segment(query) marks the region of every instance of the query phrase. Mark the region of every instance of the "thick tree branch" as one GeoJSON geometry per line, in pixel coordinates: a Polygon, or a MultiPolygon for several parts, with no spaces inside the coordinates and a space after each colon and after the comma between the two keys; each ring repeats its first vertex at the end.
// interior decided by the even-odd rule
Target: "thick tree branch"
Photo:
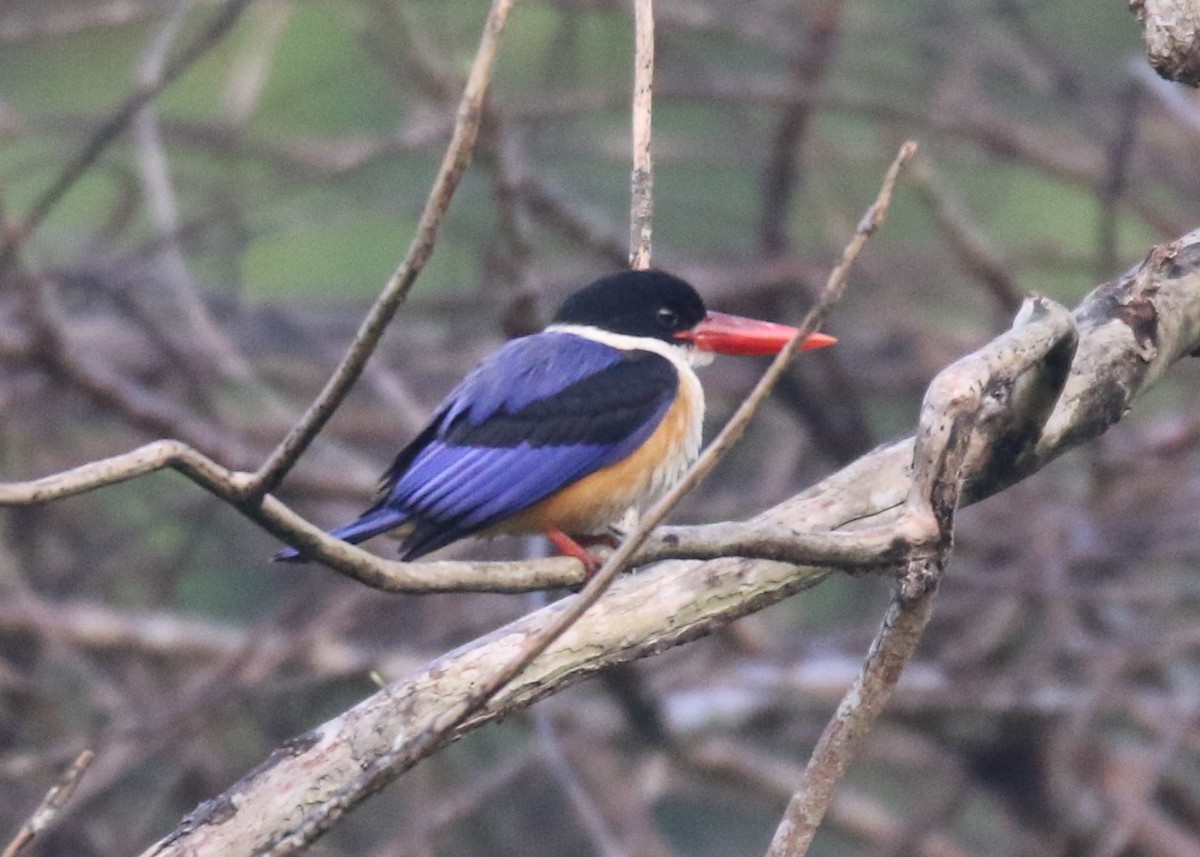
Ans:
{"type": "MultiPolygon", "coordinates": [[[[1146,261],[1121,278],[1094,291],[1072,315],[1079,341],[1059,398],[1053,395],[1076,332],[1050,302],[1034,302],[1018,328],[980,350],[972,359],[1020,368],[1037,364],[1020,356],[1037,350],[1046,356],[1038,370],[1001,373],[1005,382],[984,391],[983,402],[961,469],[964,504],[978,500],[1039,469],[1054,457],[1110,426],[1175,361],[1200,347],[1200,234],[1199,230],[1152,252],[1146,261]],[[1035,431],[1049,409],[1044,432],[1035,431]]],[[[573,603],[569,597],[441,657],[414,676],[395,682],[351,710],[290,743],[222,795],[196,809],[175,832],[146,854],[252,854],[291,818],[361,775],[363,764],[410,742],[474,692],[476,684],[573,603]]],[[[441,739],[441,745],[612,665],[651,655],[704,634],[822,581],[830,569],[759,560],[726,558],[698,564],[674,560],[616,581],[600,601],[479,712],[441,739]]],[[[913,439],[878,449],[792,499],[758,516],[751,524],[824,532],[885,527],[903,516],[912,485],[913,439]]]]}
{"type": "MultiPolygon", "coordinates": [[[[183,442],[172,440],[152,443],[128,453],[28,482],[0,483],[0,507],[47,502],[131,479],[162,468],[174,469],[217,496],[236,506],[246,517],[340,573],[380,590],[398,592],[466,591],[474,590],[515,592],[579,585],[583,571],[576,560],[557,558],[516,563],[459,562],[403,563],[386,561],[332,537],[310,524],[271,495],[254,499],[257,474],[231,471],[183,442]]],[[[730,556],[730,551],[708,534],[692,541],[684,530],[664,537],[642,559],[634,553],[649,532],[678,500],[709,472],[738,439],[804,336],[816,329],[845,288],[850,267],[883,219],[902,166],[911,159],[917,147],[911,142],[904,145],[886,174],[879,195],[864,215],[816,303],[801,324],[801,332],[777,357],[756,387],[685,478],[644,518],[643,525],[610,561],[635,566],[682,551],[688,557],[730,556]]],[[[896,552],[893,533],[883,534],[886,544],[850,543],[843,537],[817,533],[809,537],[780,531],[720,532],[723,537],[736,536],[748,555],[845,565],[879,564],[881,554],[891,557],[896,552]]]]}
{"type": "Polygon", "coordinates": [[[916,143],[905,142],[888,170],[878,196],[864,215],[814,306],[809,310],[788,345],[780,351],[748,397],[675,486],[643,514],[636,528],[588,580],[582,591],[568,602],[566,607],[524,637],[511,656],[496,659],[490,671],[477,677],[470,689],[416,735],[365,762],[363,772],[307,809],[300,820],[273,835],[263,853],[276,857],[289,857],[302,851],[350,811],[441,745],[449,736],[517,678],[541,655],[570,631],[602,597],[629,563],[652,529],[714,468],[742,434],[803,340],[816,329],[845,290],[850,267],[885,217],[901,169],[916,153],[916,143]]]}
{"type": "Polygon", "coordinates": [[[914,551],[896,584],[894,596],[858,676],[824,730],[768,850],[768,857],[804,857],[833,799],[834,792],[891,697],[902,672],[914,655],[932,614],[933,600],[952,550],[954,518],[961,496],[963,470],[976,428],[987,428],[989,412],[1015,415],[1001,431],[1025,444],[1038,435],[1050,411],[1045,403],[1055,400],[1066,378],[1063,367],[1046,358],[1061,347],[1073,352],[1076,332],[1067,318],[1051,338],[1032,338],[1033,348],[1024,346],[1021,335],[1023,323],[1066,313],[1056,306],[1034,298],[1018,318],[1016,329],[992,342],[990,346],[947,367],[931,383],[924,400],[914,445],[913,478],[901,524],[908,522],[911,529],[928,531],[928,551],[914,551]],[[1049,395],[1018,401],[1013,392],[1021,381],[1033,389],[1045,389],[1049,395]]]}
{"type": "Polygon", "coordinates": [[[1193,0],[1129,0],[1129,6],[1143,27],[1143,35],[1150,64],[1162,77],[1195,87],[1200,86],[1200,10],[1193,0]]]}

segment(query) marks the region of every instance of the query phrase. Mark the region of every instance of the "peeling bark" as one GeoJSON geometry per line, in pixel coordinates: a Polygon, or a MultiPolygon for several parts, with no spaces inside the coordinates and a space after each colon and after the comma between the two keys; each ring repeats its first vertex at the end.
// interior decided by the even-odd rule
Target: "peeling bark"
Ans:
{"type": "MultiPolygon", "coordinates": [[[[1070,316],[1050,301],[1029,300],[1015,327],[964,360],[989,362],[995,381],[983,391],[984,404],[961,468],[964,504],[977,501],[1033,473],[1070,448],[1103,432],[1127,412],[1135,397],[1157,382],[1173,362],[1200,349],[1200,233],[1199,229],[1152,251],[1145,261],[1120,278],[1097,287],[1070,316]],[[1026,365],[1031,348],[1042,355],[1035,371],[1010,371],[1026,365]]],[[[414,676],[397,680],[345,713],[285,745],[225,793],[199,807],[146,855],[246,855],[262,852],[302,825],[308,808],[342,799],[376,757],[412,741],[520,650],[526,639],[570,602],[567,598],[438,658],[414,676]]],[[[616,582],[601,601],[480,712],[449,735],[444,744],[613,665],[654,654],[700,636],[821,582],[832,570],[761,560],[725,558],[706,562],[668,561],[616,582]]],[[[782,526],[801,531],[846,531],[887,526],[899,520],[912,485],[913,442],[911,438],[875,450],[793,498],[759,515],[749,524],[782,526]]]]}
{"type": "Polygon", "coordinates": [[[1195,87],[1200,86],[1200,6],[1193,0],[1129,0],[1129,7],[1143,26],[1143,39],[1146,45],[1148,61],[1158,74],[1164,78],[1195,87]]]}

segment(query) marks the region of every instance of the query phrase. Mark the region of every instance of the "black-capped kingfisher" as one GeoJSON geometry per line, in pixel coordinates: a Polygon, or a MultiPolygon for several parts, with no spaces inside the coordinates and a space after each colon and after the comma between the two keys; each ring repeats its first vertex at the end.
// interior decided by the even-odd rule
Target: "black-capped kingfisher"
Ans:
{"type": "MultiPolygon", "coordinates": [[[[512,340],[482,360],[440,404],[428,426],[398,454],[382,478],[377,501],[356,520],[330,533],[352,544],[394,529],[402,536],[401,557],[410,561],[470,535],[543,534],[564,554],[580,559],[590,573],[597,563],[580,542],[603,535],[632,508],[645,509],[675,483],[700,452],[704,394],[693,368],[711,361],[712,354],[763,355],[778,353],[797,332],[793,327],[709,311],[688,282],[657,270],[611,274],[570,296],[543,332],[512,340]]],[[[808,336],[799,347],[809,350],[834,344],[835,338],[818,333],[808,336]]],[[[291,547],[275,557],[282,561],[302,558],[291,547]]]]}

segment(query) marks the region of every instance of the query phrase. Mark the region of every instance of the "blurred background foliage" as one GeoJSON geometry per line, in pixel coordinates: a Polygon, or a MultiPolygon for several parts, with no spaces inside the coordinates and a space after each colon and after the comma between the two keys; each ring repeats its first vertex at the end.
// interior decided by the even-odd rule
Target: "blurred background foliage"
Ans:
{"type": "MultiPolygon", "coordinates": [[[[1200,217],[1196,97],[1149,77],[1126,4],[1031,0],[693,0],[657,3],[654,263],[688,277],[720,308],[795,321],[852,231],[901,140],[917,138],[926,161],[869,247],[830,326],[841,346],[803,358],[721,470],[675,514],[676,522],[747,517],[912,425],[924,385],[936,370],[1005,328],[1022,293],[1040,292],[1070,305],[1200,217]]],[[[23,247],[23,268],[0,285],[0,477],[30,478],[172,435],[234,467],[254,468],[316,393],[413,235],[487,7],[479,0],[259,0],[98,159],[23,247]],[[58,334],[49,345],[22,302],[22,282],[37,274],[58,334]]],[[[1181,366],[1112,434],[963,516],[954,564],[926,648],[847,784],[814,855],[1200,854],[1200,740],[1195,571],[1200,548],[1195,369],[1181,366]]],[[[371,670],[390,678],[531,608],[533,599],[505,596],[383,597],[315,568],[271,567],[273,540],[175,474],[159,474],[68,501],[0,513],[0,834],[15,829],[59,770],[85,745],[99,754],[79,796],[34,854],[134,854],[289,738],[372,693],[371,670]]],[[[563,694],[526,717],[483,731],[415,770],[316,848],[326,854],[753,855],[764,850],[796,772],[862,655],[889,594],[883,581],[836,579],[708,639],[563,694]]],[[[623,263],[627,232],[632,16],[628,3],[605,0],[521,0],[505,32],[484,134],[428,265],[364,379],[279,495],[322,525],[339,523],[368,500],[377,473],[459,375],[505,336],[534,329],[570,290],[623,263]]],[[[0,5],[0,192],[10,225],[20,220],[100,125],[154,69],[155,45],[173,55],[227,5],[213,0],[10,0],[0,5]]],[[[760,369],[750,361],[724,361],[705,373],[713,426],[730,412],[760,369]]],[[[502,542],[455,547],[458,555],[512,557],[539,546],[502,542]]]]}

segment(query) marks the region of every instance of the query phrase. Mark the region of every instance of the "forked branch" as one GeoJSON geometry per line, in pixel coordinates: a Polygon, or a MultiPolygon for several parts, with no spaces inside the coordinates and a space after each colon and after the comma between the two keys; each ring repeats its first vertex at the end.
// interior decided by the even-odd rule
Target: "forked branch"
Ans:
{"type": "MultiPolygon", "coordinates": [[[[962,362],[968,379],[986,377],[964,454],[961,431],[948,444],[923,442],[921,459],[911,438],[877,450],[748,523],[752,527],[826,533],[880,532],[902,520],[914,521],[908,505],[914,491],[914,462],[944,460],[932,473],[958,472],[962,505],[976,501],[1037,470],[1059,454],[1106,429],[1175,361],[1200,347],[1200,234],[1199,230],[1154,251],[1128,275],[1097,288],[1072,315],[1048,301],[1032,300],[1013,329],[962,362]]],[[[287,745],[223,795],[202,806],[149,854],[253,854],[295,823],[297,807],[310,808],[350,787],[372,760],[402,750],[475,693],[479,682],[513,657],[575,603],[569,597],[451,652],[287,745]]],[[[609,666],[652,655],[705,634],[821,581],[832,572],[826,567],[727,557],[703,562],[670,561],[616,580],[600,600],[475,714],[424,748],[429,753],[486,723],[505,716],[609,666]]],[[[940,505],[956,501],[952,491],[936,500],[937,478],[916,494],[930,498],[934,521],[940,505]]],[[[922,431],[944,415],[935,408],[922,416],[922,431]]],[[[920,612],[908,627],[920,631],[920,612]]],[[[902,543],[911,534],[892,529],[902,543]]]]}

